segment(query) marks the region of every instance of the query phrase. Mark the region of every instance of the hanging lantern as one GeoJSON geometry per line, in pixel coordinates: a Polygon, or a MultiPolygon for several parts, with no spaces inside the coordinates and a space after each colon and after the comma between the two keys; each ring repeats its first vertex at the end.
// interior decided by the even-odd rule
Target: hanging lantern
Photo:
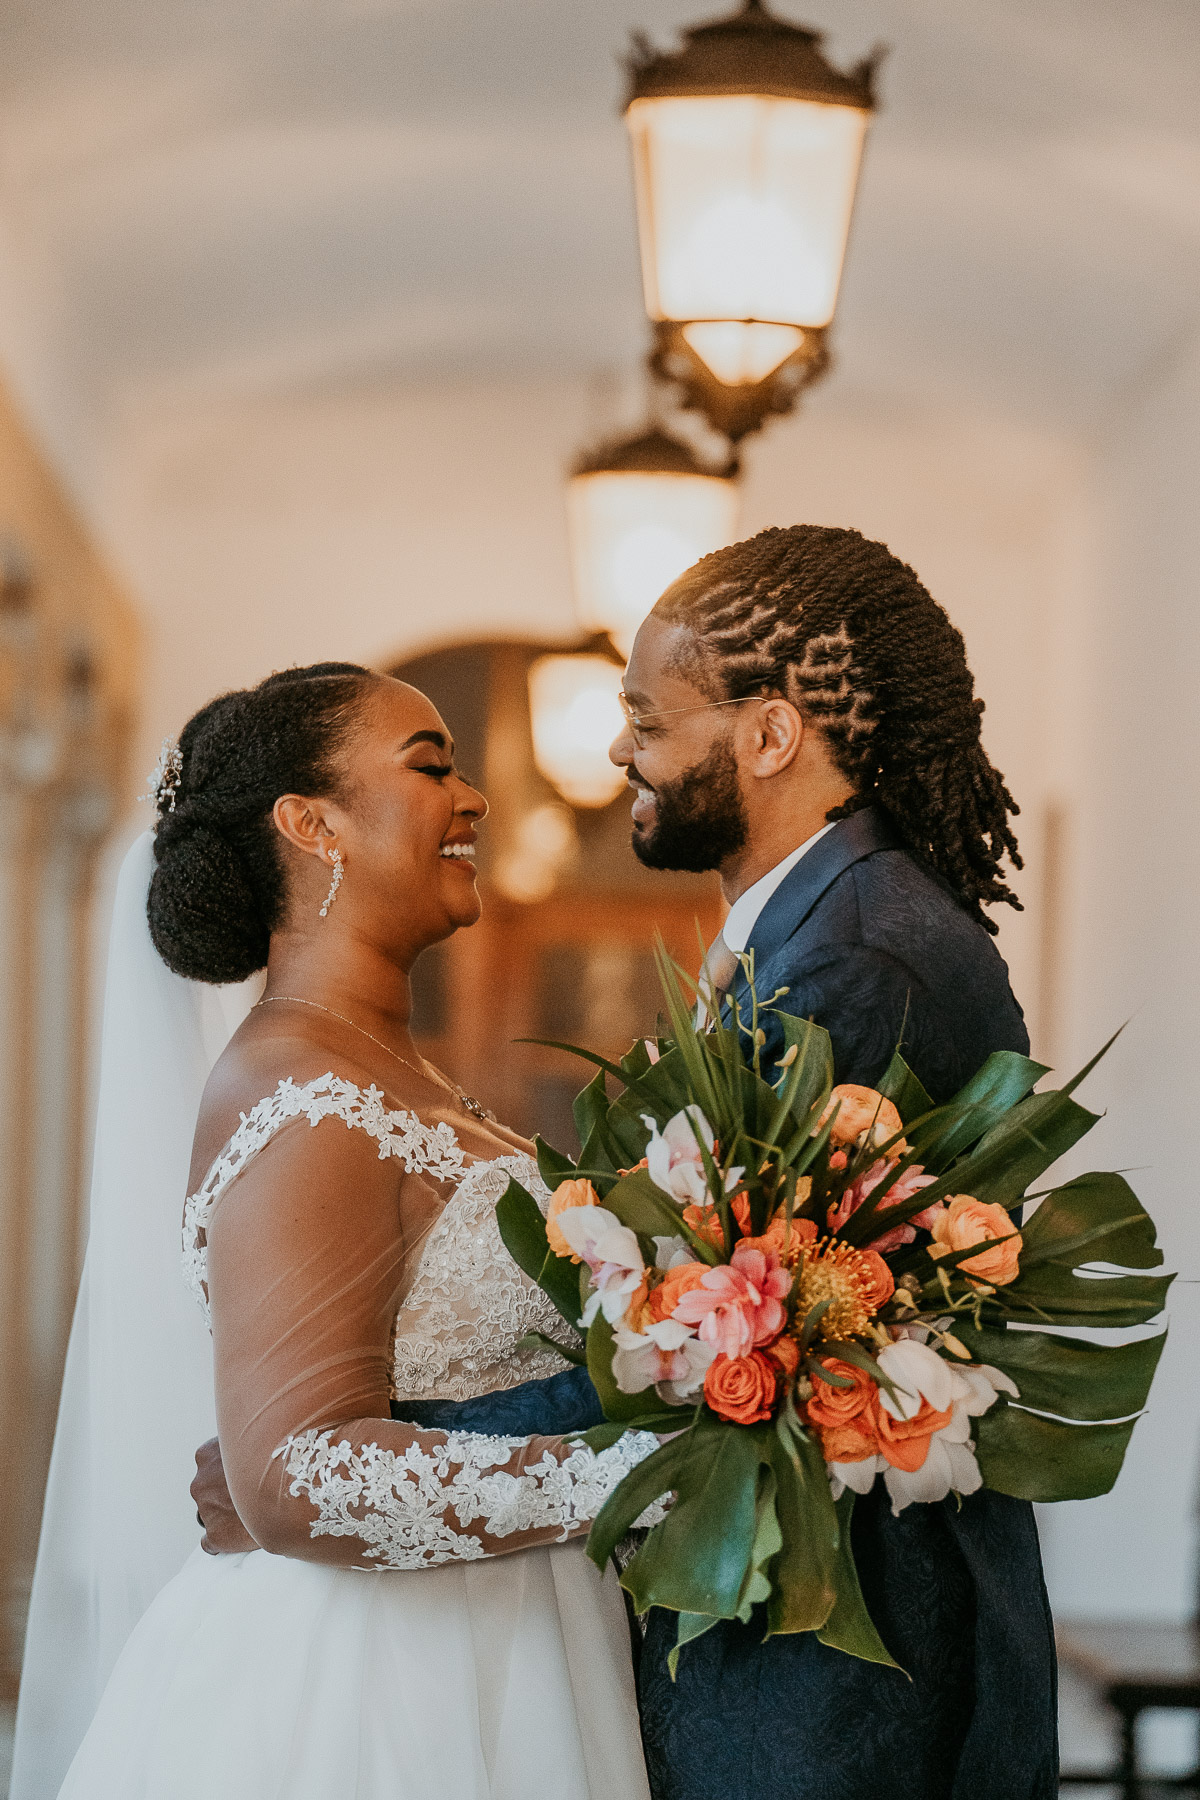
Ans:
{"type": "Polygon", "coordinates": [[[632,139],[646,311],[658,326],[658,366],[679,380],[678,358],[691,359],[717,384],[756,395],[745,425],[730,396],[706,409],[718,427],[742,435],[778,407],[765,390],[784,365],[792,365],[792,393],[827,365],[823,336],[834,315],[866,132],[874,109],[873,80],[876,57],[843,74],[823,58],[820,34],[774,16],[757,0],[748,0],[739,14],[685,31],[678,52],[658,52],[643,38],[635,39],[626,116],[632,139]]]}
{"type": "Polygon", "coordinates": [[[702,463],[687,444],[656,427],[635,438],[609,444],[577,461],[567,485],[568,527],[577,606],[583,625],[593,631],[606,632],[624,656],[628,654],[638,628],[666,587],[703,555],[734,541],[738,501],[735,464],[716,471],[702,463]]]}
{"type": "Polygon", "coordinates": [[[626,771],[613,765],[608,756],[609,747],[625,727],[618,696],[624,674],[621,665],[600,654],[564,654],[543,656],[530,666],[528,681],[534,760],[539,771],[572,806],[589,808],[608,805],[626,784],[626,771]]]}

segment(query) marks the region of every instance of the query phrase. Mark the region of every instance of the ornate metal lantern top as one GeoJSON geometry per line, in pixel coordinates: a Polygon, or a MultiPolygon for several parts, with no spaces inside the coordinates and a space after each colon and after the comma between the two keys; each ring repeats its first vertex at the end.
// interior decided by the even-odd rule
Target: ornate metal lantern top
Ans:
{"type": "Polygon", "coordinates": [[[624,108],[639,99],[684,96],[755,94],[774,98],[797,99],[875,110],[874,74],[883,53],[877,50],[844,74],[828,62],[822,51],[823,34],[773,15],[759,0],[749,0],[733,15],[685,29],[680,50],[659,51],[643,33],[636,33],[626,65],[630,82],[624,108]]]}
{"type": "Polygon", "coordinates": [[[734,458],[719,468],[705,463],[687,443],[656,425],[636,436],[609,440],[579,455],[570,468],[571,477],[605,473],[622,474],[681,475],[731,480],[738,475],[738,465],[734,458]]]}

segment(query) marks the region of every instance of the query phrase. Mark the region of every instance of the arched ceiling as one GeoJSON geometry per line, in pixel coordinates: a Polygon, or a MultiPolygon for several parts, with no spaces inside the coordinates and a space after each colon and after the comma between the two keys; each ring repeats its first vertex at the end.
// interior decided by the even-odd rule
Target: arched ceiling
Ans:
{"type": "MultiPolygon", "coordinates": [[[[660,38],[723,6],[694,0],[10,0],[0,25],[0,353],[22,367],[25,392],[58,393],[84,436],[143,393],[489,373],[586,371],[636,361],[644,335],[617,58],[635,25],[660,38]]],[[[880,38],[891,45],[836,329],[841,383],[884,394],[931,391],[1069,432],[1086,431],[1120,405],[1121,393],[1195,321],[1200,270],[1200,9],[1194,0],[778,0],[790,16],[825,28],[834,59],[853,61],[880,38]]]]}

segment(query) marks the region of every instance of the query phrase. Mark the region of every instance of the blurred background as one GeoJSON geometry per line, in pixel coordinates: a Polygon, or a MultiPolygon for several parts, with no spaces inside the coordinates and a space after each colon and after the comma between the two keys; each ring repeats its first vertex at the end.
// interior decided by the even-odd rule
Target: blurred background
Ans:
{"type": "MultiPolygon", "coordinates": [[[[656,926],[685,957],[720,918],[710,880],[646,876],[627,851],[627,806],[594,751],[610,728],[623,634],[679,564],[769,524],[855,525],[911,562],[963,631],[986,710],[985,741],[1021,804],[1023,914],[1003,914],[1000,941],[1040,1059],[1068,1070],[1129,1021],[1084,1096],[1104,1116],[1087,1160],[1132,1171],[1180,1275],[1162,1370],[1113,1494],[1041,1514],[1048,1584],[1068,1641],[1067,1755],[1080,1766],[1109,1760],[1115,1678],[1175,1679],[1141,1729],[1144,1762],[1177,1773],[1195,1763],[1194,1549],[1200,1414],[1200,1217],[1191,1129],[1200,1113],[1200,703],[1200,11],[1184,0],[779,0],[781,15],[824,32],[828,62],[876,99],[834,320],[801,314],[775,368],[758,342],[708,352],[744,358],[723,383],[674,335],[664,274],[657,337],[647,324],[621,63],[635,29],[670,51],[707,8],[688,0],[6,0],[0,16],[0,1416],[9,1471],[0,1522],[0,1682],[13,1696],[59,1378],[86,1227],[89,1095],[112,870],[147,815],[134,804],[162,739],[216,692],[319,657],[360,660],[413,678],[435,697],[493,802],[483,865],[487,918],[422,966],[417,1017],[428,1050],[513,1120],[566,1139],[577,1074],[557,1052],[494,1047],[530,1034],[621,1047],[656,1014],[649,949],[656,926]],[[761,430],[722,436],[736,392],[761,430]],[[875,73],[857,66],[882,41],[891,51],[875,73]]],[[[838,264],[857,147],[829,231],[838,264]]]]}

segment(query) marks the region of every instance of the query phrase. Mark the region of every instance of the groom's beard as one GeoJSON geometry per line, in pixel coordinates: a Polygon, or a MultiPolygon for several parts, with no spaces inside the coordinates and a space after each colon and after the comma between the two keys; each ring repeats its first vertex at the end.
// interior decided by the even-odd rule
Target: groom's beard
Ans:
{"type": "Polygon", "coordinates": [[[727,740],[718,738],[704,759],[684,774],[654,790],[656,803],[654,825],[648,830],[635,825],[632,836],[633,852],[645,866],[656,869],[701,872],[715,869],[744,848],[748,832],[748,819],[739,783],[736,758],[727,740]]]}

